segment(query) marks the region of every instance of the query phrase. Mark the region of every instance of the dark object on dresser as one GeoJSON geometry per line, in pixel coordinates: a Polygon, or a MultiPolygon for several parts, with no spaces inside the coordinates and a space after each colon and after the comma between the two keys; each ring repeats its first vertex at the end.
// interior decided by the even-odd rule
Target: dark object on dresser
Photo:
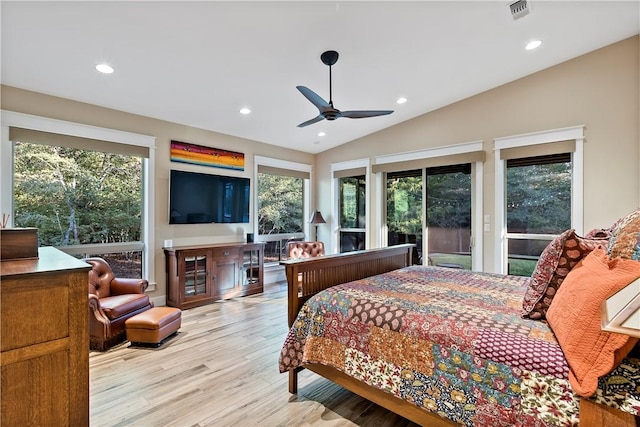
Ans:
{"type": "Polygon", "coordinates": [[[126,340],[125,322],[128,318],[152,308],[153,304],[149,299],[148,295],[144,293],[148,286],[148,281],[144,279],[116,278],[107,262],[101,258],[88,258],[83,260],[91,265],[92,269],[88,274],[89,308],[89,324],[90,346],[92,350],[104,351],[126,340]]]}
{"type": "Polygon", "coordinates": [[[2,228],[0,231],[0,260],[4,261],[8,260],[27,259],[33,259],[38,258],[38,228],[2,228]]]}

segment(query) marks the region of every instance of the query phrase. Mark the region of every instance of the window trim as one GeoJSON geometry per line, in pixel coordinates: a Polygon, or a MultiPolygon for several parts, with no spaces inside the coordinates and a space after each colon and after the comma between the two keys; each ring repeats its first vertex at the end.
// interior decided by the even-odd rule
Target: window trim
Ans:
{"type": "MultiPolygon", "coordinates": [[[[0,163],[1,167],[0,178],[0,207],[3,212],[13,212],[13,146],[9,137],[9,128],[14,127],[98,140],[114,143],[144,147],[148,149],[148,157],[143,158],[143,190],[142,211],[143,221],[141,233],[143,248],[143,277],[149,281],[150,285],[149,291],[155,290],[155,233],[155,214],[155,161],[156,137],[61,120],[0,109],[1,119],[0,163]]],[[[91,252],[101,252],[104,245],[82,245],[91,252]]],[[[114,250],[117,246],[111,244],[108,249],[114,250]]],[[[124,246],[129,247],[133,242],[126,242],[124,246]]],[[[13,226],[13,218],[10,218],[10,225],[13,226]]]]}
{"type": "Polygon", "coordinates": [[[584,144],[584,125],[574,126],[497,138],[494,139],[495,185],[495,216],[494,220],[495,228],[494,234],[495,238],[495,256],[494,273],[506,274],[508,258],[507,239],[506,212],[505,206],[506,198],[506,160],[502,159],[501,150],[540,144],[558,143],[571,140],[575,140],[575,150],[572,155],[571,211],[571,227],[575,229],[578,234],[583,234],[583,204],[584,144]]]}

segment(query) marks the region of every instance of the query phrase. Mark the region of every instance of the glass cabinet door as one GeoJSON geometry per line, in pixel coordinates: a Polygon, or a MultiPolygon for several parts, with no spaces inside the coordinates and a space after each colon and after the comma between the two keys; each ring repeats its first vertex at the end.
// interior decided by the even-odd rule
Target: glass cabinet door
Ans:
{"type": "Polygon", "coordinates": [[[185,270],[184,277],[184,297],[187,298],[208,295],[209,291],[207,278],[208,280],[207,258],[206,254],[196,254],[194,255],[186,255],[184,259],[185,270]]]}
{"type": "Polygon", "coordinates": [[[262,278],[264,262],[263,256],[264,244],[257,244],[253,245],[248,245],[244,248],[242,261],[241,274],[242,286],[249,288],[255,287],[258,288],[262,288],[262,278]]]}
{"type": "Polygon", "coordinates": [[[244,282],[244,286],[251,286],[259,281],[258,272],[259,274],[258,257],[258,250],[248,250],[244,252],[243,261],[244,282]]]}

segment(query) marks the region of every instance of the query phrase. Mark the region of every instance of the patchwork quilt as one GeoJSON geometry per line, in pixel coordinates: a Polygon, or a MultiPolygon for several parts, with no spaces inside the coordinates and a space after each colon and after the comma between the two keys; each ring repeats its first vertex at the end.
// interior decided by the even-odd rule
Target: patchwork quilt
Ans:
{"type": "MultiPolygon", "coordinates": [[[[302,307],[282,347],[279,363],[281,373],[309,362],[329,365],[357,379],[458,423],[469,426],[578,426],[579,397],[572,392],[568,379],[568,366],[561,349],[546,322],[521,318],[522,300],[529,278],[424,266],[411,266],[399,270],[333,287],[314,296],[302,307]]],[[[632,353],[615,371],[600,380],[600,387],[593,399],[634,414],[640,414],[640,360],[632,353]]]]}

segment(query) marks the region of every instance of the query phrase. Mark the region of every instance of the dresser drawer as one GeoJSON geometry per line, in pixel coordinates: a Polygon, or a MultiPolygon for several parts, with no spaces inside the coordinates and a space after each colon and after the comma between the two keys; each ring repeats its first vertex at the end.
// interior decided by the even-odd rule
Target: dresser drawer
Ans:
{"type": "Polygon", "coordinates": [[[220,259],[234,258],[238,258],[240,255],[240,249],[238,248],[227,247],[225,248],[214,248],[213,251],[213,258],[220,259]]]}

